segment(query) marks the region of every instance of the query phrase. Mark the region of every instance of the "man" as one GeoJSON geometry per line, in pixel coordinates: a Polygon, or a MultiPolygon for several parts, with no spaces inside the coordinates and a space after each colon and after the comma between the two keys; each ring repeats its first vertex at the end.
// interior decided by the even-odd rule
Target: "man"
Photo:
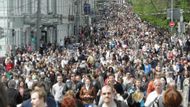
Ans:
{"type": "Polygon", "coordinates": [[[46,100],[45,101],[46,97],[46,93],[45,90],[41,89],[37,89],[39,90],[33,90],[31,93],[31,102],[33,107],[47,107],[46,100]]]}
{"type": "MultiPolygon", "coordinates": [[[[49,93],[47,91],[44,83],[42,82],[35,82],[32,86],[32,90],[36,90],[41,89],[47,92],[46,104],[47,104],[47,107],[57,107],[57,105],[51,94],[49,93]]],[[[29,99],[25,101],[21,104],[21,107],[32,107],[32,99],[29,99]]]]}
{"type": "Polygon", "coordinates": [[[22,97],[19,92],[19,91],[15,89],[16,85],[16,82],[14,80],[10,80],[8,83],[7,96],[8,94],[8,105],[11,107],[16,107],[16,105],[21,103],[22,101],[22,97]]]}
{"type": "Polygon", "coordinates": [[[114,74],[110,74],[106,80],[105,79],[105,84],[109,85],[114,87],[114,88],[118,94],[123,95],[124,94],[124,90],[121,83],[117,82],[115,79],[115,78],[114,74]]]}
{"type": "Polygon", "coordinates": [[[97,107],[128,107],[124,102],[120,101],[114,100],[115,94],[114,88],[110,87],[112,86],[106,85],[102,87],[101,98],[102,96],[102,103],[97,107]]]}
{"type": "MultiPolygon", "coordinates": [[[[162,93],[163,85],[160,79],[158,78],[154,80],[154,84],[155,90],[150,93],[147,97],[145,104],[145,107],[148,107],[152,105],[150,104],[154,104],[153,103],[156,99],[160,99],[158,100],[161,101],[160,100],[162,97],[162,93]]],[[[160,105],[163,105],[161,104],[160,103],[159,101],[159,104],[160,105]]]]}
{"type": "Polygon", "coordinates": [[[58,102],[60,102],[62,100],[63,96],[63,95],[65,92],[65,83],[63,83],[63,78],[61,74],[57,76],[57,83],[54,84],[52,88],[52,95],[53,95],[55,100],[58,102]]]}
{"type": "Polygon", "coordinates": [[[75,74],[73,72],[70,77],[70,79],[67,79],[65,85],[65,91],[72,90],[76,93],[77,91],[76,82],[75,78],[75,74]]]}
{"type": "Polygon", "coordinates": [[[79,94],[81,89],[84,84],[82,83],[81,76],[80,75],[76,75],[75,79],[76,81],[76,98],[80,99],[79,94]]]}

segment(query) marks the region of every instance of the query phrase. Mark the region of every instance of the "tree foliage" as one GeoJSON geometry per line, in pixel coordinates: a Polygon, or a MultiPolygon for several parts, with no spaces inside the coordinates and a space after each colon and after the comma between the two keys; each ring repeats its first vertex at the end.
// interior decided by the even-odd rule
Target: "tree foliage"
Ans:
{"type": "MultiPolygon", "coordinates": [[[[131,4],[133,5],[133,9],[142,19],[147,21],[154,25],[155,25],[162,28],[169,28],[168,24],[170,21],[171,20],[167,19],[167,9],[170,8],[171,8],[171,0],[130,0],[131,4]]],[[[173,0],[174,5],[173,3],[174,8],[178,8],[183,9],[184,13],[183,14],[185,23],[190,21],[190,1],[188,0],[173,0]]]]}

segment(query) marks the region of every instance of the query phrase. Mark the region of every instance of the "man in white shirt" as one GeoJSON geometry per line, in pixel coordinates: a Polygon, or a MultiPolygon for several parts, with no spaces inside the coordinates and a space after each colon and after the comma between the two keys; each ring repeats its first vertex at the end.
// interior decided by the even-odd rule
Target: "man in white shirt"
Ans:
{"type": "Polygon", "coordinates": [[[155,78],[154,83],[155,90],[148,95],[145,103],[145,107],[149,107],[154,101],[155,99],[161,97],[162,95],[162,91],[163,87],[162,89],[163,85],[160,79],[156,79],[155,78]]]}
{"type": "Polygon", "coordinates": [[[115,97],[115,93],[114,89],[110,86],[108,85],[104,85],[106,86],[102,87],[101,97],[102,99],[101,98],[102,101],[98,107],[129,107],[122,101],[118,101],[114,99],[115,97]]]}
{"type": "Polygon", "coordinates": [[[57,76],[57,83],[55,83],[52,87],[52,95],[53,95],[55,100],[59,102],[62,100],[64,91],[65,91],[65,83],[63,83],[63,78],[61,74],[57,76]]]}

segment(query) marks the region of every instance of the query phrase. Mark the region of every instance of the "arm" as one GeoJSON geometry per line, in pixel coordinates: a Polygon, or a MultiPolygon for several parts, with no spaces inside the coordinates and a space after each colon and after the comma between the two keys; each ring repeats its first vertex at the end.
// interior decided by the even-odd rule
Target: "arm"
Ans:
{"type": "Polygon", "coordinates": [[[82,87],[80,91],[79,96],[81,99],[84,99],[84,95],[83,91],[84,87],[82,87]]]}

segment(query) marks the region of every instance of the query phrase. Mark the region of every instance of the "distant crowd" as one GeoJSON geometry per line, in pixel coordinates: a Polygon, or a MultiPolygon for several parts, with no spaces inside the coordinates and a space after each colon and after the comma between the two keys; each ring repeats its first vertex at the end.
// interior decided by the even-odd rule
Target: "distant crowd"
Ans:
{"type": "Polygon", "coordinates": [[[154,26],[145,21],[141,20],[139,16],[133,12],[133,7],[129,4],[120,4],[116,2],[112,2],[105,5],[102,14],[102,18],[91,25],[81,27],[79,40],[80,42],[76,44],[71,44],[67,42],[57,45],[49,43],[50,44],[42,44],[39,51],[17,50],[16,55],[6,57],[0,68],[1,77],[0,92],[0,107],[83,107],[188,107],[189,100],[190,64],[190,47],[189,34],[184,38],[171,35],[168,31],[154,26]]]}

